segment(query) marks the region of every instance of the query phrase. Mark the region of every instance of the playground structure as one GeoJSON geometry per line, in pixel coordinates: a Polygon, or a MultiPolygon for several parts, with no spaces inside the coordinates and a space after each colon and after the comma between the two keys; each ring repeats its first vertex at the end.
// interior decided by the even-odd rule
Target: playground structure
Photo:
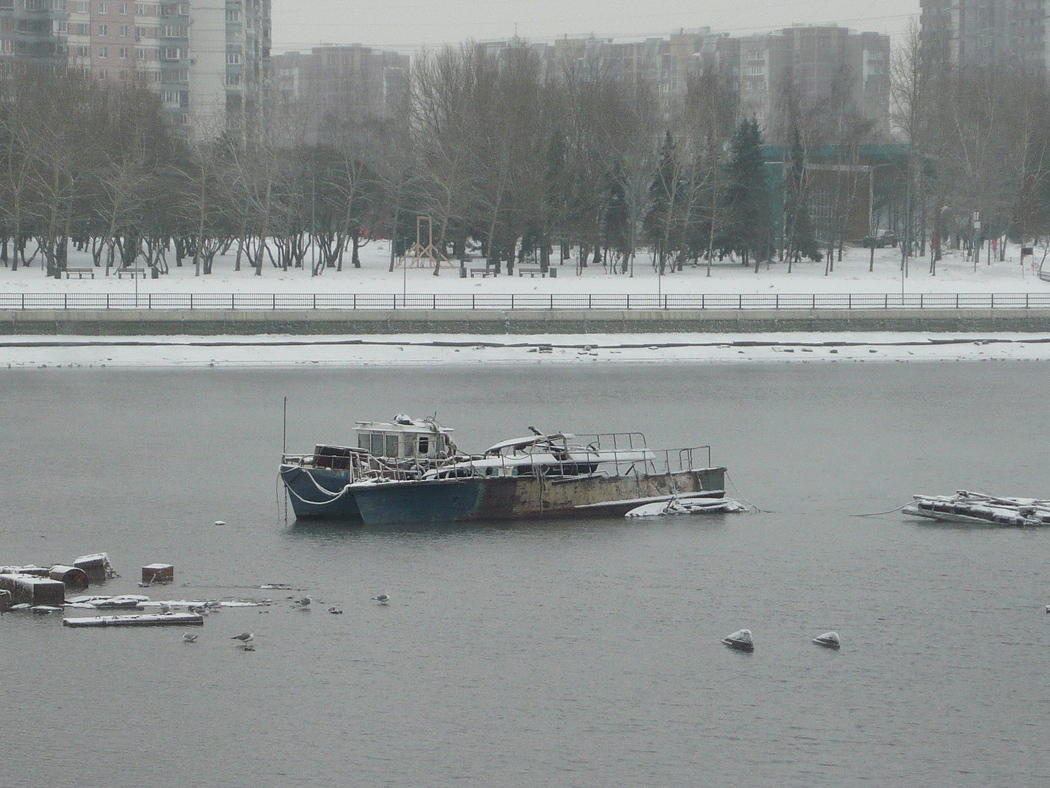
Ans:
{"type": "Polygon", "coordinates": [[[417,219],[416,243],[409,248],[401,259],[401,264],[415,268],[435,268],[439,262],[447,262],[447,257],[434,245],[433,236],[433,222],[431,217],[419,215],[417,219]]]}

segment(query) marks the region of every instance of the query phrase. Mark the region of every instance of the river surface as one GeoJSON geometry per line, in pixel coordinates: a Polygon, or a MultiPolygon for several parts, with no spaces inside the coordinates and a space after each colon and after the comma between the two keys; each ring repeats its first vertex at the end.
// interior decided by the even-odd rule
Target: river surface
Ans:
{"type": "Polygon", "coordinates": [[[71,630],[56,618],[11,614],[0,617],[0,772],[5,787],[356,786],[1046,786],[1050,780],[1050,529],[1025,531],[927,525],[891,515],[855,517],[898,507],[915,492],[948,493],[960,488],[1050,498],[1050,365],[1043,363],[434,367],[422,369],[117,371],[56,369],[0,372],[0,564],[68,562],[85,553],[107,550],[122,576],[104,590],[135,593],[140,566],[156,561],[175,564],[176,585],[147,591],[156,599],[272,595],[273,607],[214,613],[190,646],[177,630],[71,630]],[[353,420],[436,414],[473,450],[529,430],[645,431],[652,447],[710,444],[734,483],[729,493],[756,503],[761,513],[704,519],[496,525],[431,531],[343,529],[287,524],[276,483],[284,396],[289,397],[288,451],[309,451],[315,441],[348,441],[353,420]],[[753,629],[757,649],[750,656],[725,649],[719,639],[741,627],[753,629]],[[832,628],[842,636],[841,652],[821,650],[809,639],[832,628]],[[231,635],[255,632],[255,652],[236,650],[231,635]],[[290,606],[297,587],[315,599],[309,613],[290,606]],[[258,590],[263,583],[288,583],[292,592],[258,590]],[[380,591],[392,595],[387,607],[370,601],[380,591]]]}

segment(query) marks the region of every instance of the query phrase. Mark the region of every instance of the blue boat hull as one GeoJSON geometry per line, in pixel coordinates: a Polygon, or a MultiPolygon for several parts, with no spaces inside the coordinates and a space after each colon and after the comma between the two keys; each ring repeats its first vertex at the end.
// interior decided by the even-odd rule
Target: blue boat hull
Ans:
{"type": "Polygon", "coordinates": [[[316,468],[307,469],[296,465],[283,464],[280,469],[280,476],[288,491],[293,510],[297,519],[328,519],[361,522],[362,516],[355,499],[355,495],[348,486],[350,482],[349,473],[345,471],[316,468]]]}

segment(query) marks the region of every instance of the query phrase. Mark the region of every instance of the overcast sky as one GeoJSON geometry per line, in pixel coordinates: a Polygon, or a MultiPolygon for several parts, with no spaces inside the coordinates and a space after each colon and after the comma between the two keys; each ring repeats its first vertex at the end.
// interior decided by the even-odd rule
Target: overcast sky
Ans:
{"type": "Polygon", "coordinates": [[[906,29],[911,18],[919,14],[919,0],[393,0],[272,0],[274,50],[305,49],[324,43],[355,43],[402,50],[460,42],[469,38],[484,40],[507,38],[516,34],[534,41],[548,41],[566,34],[628,39],[663,36],[677,29],[709,26],[715,30],[740,35],[797,24],[838,24],[860,30],[874,30],[895,35],[906,29]]]}

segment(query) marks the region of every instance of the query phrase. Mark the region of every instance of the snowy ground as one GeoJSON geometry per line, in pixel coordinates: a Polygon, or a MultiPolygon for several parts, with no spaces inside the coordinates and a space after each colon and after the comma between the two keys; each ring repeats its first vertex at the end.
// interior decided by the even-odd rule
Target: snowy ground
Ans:
{"type": "MultiPolygon", "coordinates": [[[[160,337],[128,338],[0,337],[0,369],[38,368],[339,366],[463,364],[543,364],[744,362],[815,363],[975,360],[1050,360],[1050,336],[1027,334],[916,334],[884,333],[794,334],[682,334],[501,337],[454,336],[290,337],[160,337]]],[[[432,270],[411,268],[388,272],[388,246],[378,242],[363,249],[363,267],[311,277],[308,270],[284,272],[269,267],[258,277],[249,270],[234,272],[232,258],[217,259],[213,275],[195,278],[192,267],[175,268],[161,279],[129,280],[99,275],[94,279],[57,280],[45,277],[39,266],[14,272],[0,267],[0,293],[150,292],[157,293],[481,293],[508,294],[691,293],[744,294],[901,293],[899,249],[877,250],[874,272],[868,272],[868,250],[854,249],[826,276],[824,264],[802,262],[789,275],[786,264],[763,265],[759,273],[728,261],[715,265],[709,278],[705,266],[658,277],[643,256],[636,260],[633,276],[614,275],[594,265],[577,274],[574,264],[566,262],[555,279],[512,276],[460,279],[455,262],[435,277],[432,270]]],[[[974,264],[953,253],[939,263],[936,277],[929,273],[927,260],[912,260],[903,285],[906,293],[1050,293],[1050,283],[1038,279],[1031,264],[1020,266],[1017,247],[1010,247],[1004,262],[974,264]]],[[[70,267],[90,265],[86,255],[71,255],[70,267]]]]}
{"type": "Polygon", "coordinates": [[[929,361],[1050,361],[1050,336],[1023,334],[982,335],[894,333],[790,334],[755,335],[673,334],[504,337],[400,335],[396,336],[297,338],[269,336],[247,337],[72,338],[66,337],[13,337],[0,340],[0,369],[55,368],[216,367],[220,368],[408,366],[502,364],[689,363],[839,363],[929,361]]]}
{"type": "MultiPolygon", "coordinates": [[[[94,279],[47,279],[37,260],[30,269],[0,268],[0,293],[103,293],[107,292],[138,293],[325,293],[398,294],[492,293],[497,294],[701,293],[734,294],[775,293],[807,294],[840,293],[900,293],[902,288],[899,249],[876,250],[874,272],[869,272],[869,250],[847,248],[845,258],[826,276],[824,263],[802,262],[789,275],[786,263],[763,264],[759,273],[729,261],[714,264],[710,278],[705,267],[686,267],[683,272],[657,276],[646,254],[636,257],[633,276],[612,274],[599,265],[586,267],[579,276],[571,260],[559,267],[557,278],[511,276],[461,278],[455,260],[434,277],[432,269],[401,268],[389,273],[389,246],[379,241],[362,249],[362,269],[329,270],[314,278],[307,269],[286,272],[267,266],[259,277],[246,267],[237,273],[232,256],[216,260],[212,275],[196,277],[190,264],[177,269],[172,261],[170,273],[156,280],[103,277],[101,268],[94,279]]],[[[1030,260],[1023,268],[1019,263],[1018,247],[1010,245],[1005,262],[973,264],[954,252],[938,263],[936,277],[929,273],[929,259],[912,259],[903,286],[906,293],[1050,293],[1050,283],[1035,277],[1030,260]]],[[[69,267],[90,267],[89,254],[72,252],[69,267]]],[[[472,261],[467,267],[484,267],[484,261],[472,261]]]]}

